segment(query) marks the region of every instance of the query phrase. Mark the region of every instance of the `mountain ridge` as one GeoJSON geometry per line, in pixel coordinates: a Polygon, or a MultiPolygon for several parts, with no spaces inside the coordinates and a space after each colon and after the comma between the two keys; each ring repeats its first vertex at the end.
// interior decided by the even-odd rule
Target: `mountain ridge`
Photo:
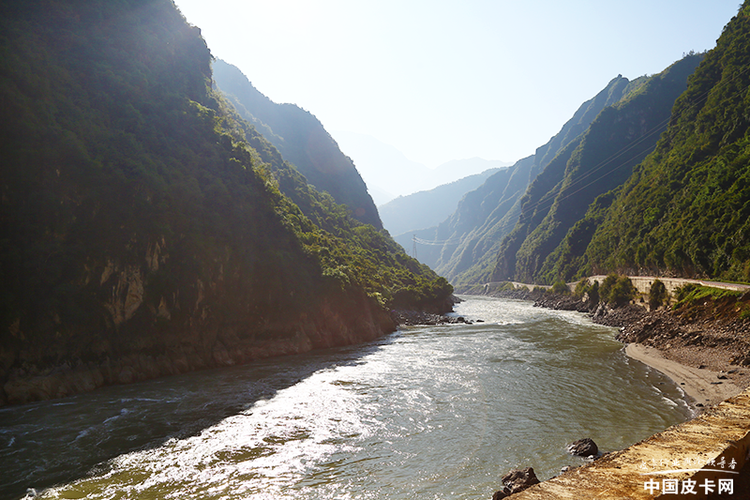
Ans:
{"type": "MultiPolygon", "coordinates": [[[[520,160],[509,169],[499,172],[488,178],[484,185],[466,195],[454,213],[447,219],[436,226],[415,232],[416,236],[425,241],[446,243],[419,247],[419,258],[445,276],[457,286],[486,280],[494,267],[498,248],[503,238],[513,229],[520,213],[521,201],[529,185],[555,156],[579,136],[605,106],[618,100],[631,82],[620,75],[612,80],[592,98],[581,104],[576,112],[547,143],[537,148],[535,154],[520,160]]],[[[396,238],[403,245],[402,238],[396,238]]]]}
{"type": "Polygon", "coordinates": [[[423,228],[435,225],[447,218],[456,208],[458,203],[466,193],[475,189],[480,185],[491,175],[500,170],[498,167],[481,173],[468,176],[446,184],[441,185],[429,190],[421,191],[404,196],[400,196],[379,207],[379,212],[385,228],[392,234],[399,235],[423,228]]]}
{"type": "Polygon", "coordinates": [[[713,277],[727,280],[750,281],[750,245],[747,232],[750,213],[749,169],[747,159],[750,152],[750,122],[747,118],[749,106],[745,97],[750,80],[750,4],[746,0],[724,29],[715,47],[708,52],[690,79],[688,87],[675,103],[668,127],[660,139],[654,152],[639,165],[620,191],[613,194],[610,207],[602,214],[601,221],[582,258],[580,272],[592,269],[641,270],[656,274],[674,274],[686,277],[713,277]]]}
{"type": "Polygon", "coordinates": [[[126,383],[204,368],[251,362],[257,358],[370,340],[396,328],[389,308],[450,309],[450,284],[414,260],[380,229],[353,219],[349,210],[326,193],[317,191],[252,125],[239,119],[236,110],[211,85],[211,54],[198,29],[189,25],[170,0],[1,1],[0,9],[0,101],[8,105],[0,107],[0,240],[0,405],[66,396],[109,384],[126,383]]]}
{"type": "Polygon", "coordinates": [[[213,73],[216,84],[227,96],[242,118],[253,124],[281,153],[288,160],[318,189],[330,193],[337,202],[349,206],[356,219],[382,229],[382,223],[374,203],[361,176],[350,158],[342,153],[337,143],[315,116],[293,104],[277,104],[256,89],[240,69],[220,59],[213,61],[213,73]]]}
{"type": "Polygon", "coordinates": [[[528,282],[543,282],[554,281],[551,276],[542,277],[540,273],[548,257],[557,247],[574,224],[583,217],[589,204],[598,196],[619,186],[627,180],[632,170],[654,147],[669,118],[672,104],[687,86],[687,79],[701,60],[701,55],[690,55],[675,63],[657,75],[639,78],[627,86],[618,101],[603,108],[587,129],[554,158],[532,183],[525,195],[518,224],[502,244],[495,270],[490,279],[494,281],[506,279],[528,282]]]}

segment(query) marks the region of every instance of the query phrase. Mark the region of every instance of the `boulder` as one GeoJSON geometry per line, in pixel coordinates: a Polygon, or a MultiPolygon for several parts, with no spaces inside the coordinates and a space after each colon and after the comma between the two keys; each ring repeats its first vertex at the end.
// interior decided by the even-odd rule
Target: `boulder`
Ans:
{"type": "Polygon", "coordinates": [[[505,487],[497,492],[493,495],[493,500],[500,500],[506,498],[506,497],[524,490],[531,486],[540,482],[536,476],[532,467],[527,467],[523,469],[516,469],[512,470],[501,479],[505,487]]]}
{"type": "Polygon", "coordinates": [[[573,442],[567,447],[567,451],[571,454],[575,456],[579,456],[584,457],[594,456],[598,455],[598,448],[595,442],[590,438],[585,438],[573,442]]]}

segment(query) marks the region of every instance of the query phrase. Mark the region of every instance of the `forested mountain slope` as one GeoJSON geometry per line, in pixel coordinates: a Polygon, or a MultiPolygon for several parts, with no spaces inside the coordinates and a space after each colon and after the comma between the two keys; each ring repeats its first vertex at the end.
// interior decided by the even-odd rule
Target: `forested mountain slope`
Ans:
{"type": "Polygon", "coordinates": [[[293,104],[277,104],[258,91],[238,68],[217,58],[213,64],[214,79],[219,89],[224,92],[242,117],[254,125],[266,139],[277,147],[285,159],[292,163],[318,190],[330,193],[337,202],[348,206],[356,219],[381,229],[382,225],[377,210],[365,184],[350,158],[343,154],[334,140],[315,116],[293,104]]]}
{"type": "Polygon", "coordinates": [[[387,307],[440,307],[452,290],[446,281],[404,254],[398,245],[372,226],[354,220],[329,195],[316,191],[251,125],[237,120],[233,109],[211,87],[211,55],[198,29],[189,26],[170,0],[4,0],[0,2],[0,224],[0,404],[67,395],[110,383],[121,383],[212,366],[245,362],[264,356],[306,351],[311,348],[362,341],[394,328],[387,307]]]}
{"type": "Polygon", "coordinates": [[[583,217],[589,205],[597,196],[617,187],[628,179],[634,166],[641,162],[654,147],[660,135],[666,128],[674,101],[686,88],[688,77],[695,69],[703,56],[692,54],[675,63],[658,75],[638,79],[629,85],[620,101],[603,109],[583,134],[563,148],[531,184],[523,198],[520,217],[512,232],[503,240],[491,281],[511,280],[526,282],[554,282],[556,270],[545,262],[574,224],[583,217]]]}
{"type": "MultiPolygon", "coordinates": [[[[599,214],[589,213],[587,219],[602,221],[578,266],[581,272],[618,270],[657,274],[672,274],[687,277],[713,277],[730,280],[750,281],[750,90],[750,2],[744,1],[737,15],[726,26],[714,49],[710,50],[689,81],[688,88],[676,101],[668,128],[659,141],[654,152],[639,166],[621,190],[600,203],[599,214]]],[[[574,252],[565,258],[572,262],[574,252]]]]}
{"type": "Polygon", "coordinates": [[[619,100],[630,83],[626,78],[618,76],[593,98],[581,105],[574,115],[549,142],[538,148],[534,155],[520,160],[514,165],[493,175],[482,186],[464,196],[455,212],[447,219],[435,227],[416,232],[416,236],[426,243],[418,246],[418,256],[421,262],[425,262],[456,284],[466,284],[486,280],[494,266],[500,242],[514,227],[520,213],[520,201],[528,186],[556,155],[585,131],[601,110],[619,100]]]}

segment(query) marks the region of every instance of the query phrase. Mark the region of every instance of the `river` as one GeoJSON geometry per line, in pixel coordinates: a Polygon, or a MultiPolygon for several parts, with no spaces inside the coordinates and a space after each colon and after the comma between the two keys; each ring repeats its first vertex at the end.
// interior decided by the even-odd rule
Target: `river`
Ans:
{"type": "Polygon", "coordinates": [[[500,478],[511,468],[533,466],[541,480],[557,474],[563,465],[577,465],[583,461],[565,454],[565,445],[579,438],[592,437],[603,451],[618,450],[690,417],[682,392],[668,378],[625,356],[612,328],[595,325],[580,313],[533,308],[531,302],[466,296],[456,312],[479,323],[406,328],[372,343],[259,362],[251,365],[206,371],[125,386],[116,386],[69,398],[0,409],[0,499],[19,499],[32,487],[44,498],[131,499],[489,499],[501,487],[500,478]]]}

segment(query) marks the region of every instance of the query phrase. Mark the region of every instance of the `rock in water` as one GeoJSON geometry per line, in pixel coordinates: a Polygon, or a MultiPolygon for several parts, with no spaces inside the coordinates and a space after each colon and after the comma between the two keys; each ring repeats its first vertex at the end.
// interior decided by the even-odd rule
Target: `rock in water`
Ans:
{"type": "Polygon", "coordinates": [[[578,456],[585,457],[594,456],[598,455],[598,448],[595,442],[590,438],[585,438],[572,442],[567,448],[568,452],[573,455],[578,456]]]}
{"type": "Polygon", "coordinates": [[[531,486],[540,482],[536,476],[532,467],[527,467],[523,469],[516,469],[512,470],[502,478],[504,486],[503,490],[496,491],[493,496],[493,500],[501,500],[512,494],[517,493],[526,489],[531,486]]]}

